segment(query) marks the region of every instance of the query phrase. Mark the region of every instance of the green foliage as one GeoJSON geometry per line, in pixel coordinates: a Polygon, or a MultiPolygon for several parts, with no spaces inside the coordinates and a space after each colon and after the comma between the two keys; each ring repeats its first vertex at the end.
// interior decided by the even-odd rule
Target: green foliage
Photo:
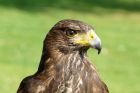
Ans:
{"type": "MultiPolygon", "coordinates": [[[[140,72],[139,64],[140,66],[140,49],[139,51],[140,46],[139,42],[140,40],[139,36],[140,32],[140,19],[139,6],[134,2],[130,0],[126,0],[122,1],[128,3],[121,3],[121,0],[114,0],[116,5],[107,7],[108,2],[102,3],[106,1],[97,0],[95,4],[99,7],[98,8],[89,3],[95,1],[89,0],[80,2],[76,8],[75,2],[64,2],[64,0],[61,0],[54,5],[53,0],[48,0],[50,7],[47,6],[47,4],[44,4],[45,0],[43,0],[39,3],[34,3],[38,1],[36,0],[31,7],[32,0],[20,0],[23,2],[19,2],[19,0],[6,0],[4,1],[0,1],[0,6],[1,4],[0,11],[0,70],[1,68],[0,77],[0,93],[15,93],[20,83],[23,78],[36,72],[40,60],[43,42],[43,40],[50,28],[58,21],[62,19],[75,19],[83,21],[94,26],[98,34],[102,41],[103,47],[102,53],[99,56],[96,51],[92,49],[89,50],[88,54],[93,63],[96,67],[100,73],[101,77],[109,87],[110,93],[140,93],[139,86],[140,86],[139,82],[140,72]],[[117,4],[123,4],[128,6],[125,9],[123,5],[120,6],[117,4]],[[135,8],[132,8],[128,5],[133,5],[135,8]],[[45,8],[41,8],[43,3],[45,8]],[[110,7],[111,11],[106,10],[110,7]],[[88,8],[82,8],[83,5],[88,8]],[[113,6],[116,10],[112,10],[113,6]],[[97,13],[98,9],[100,12],[97,13]],[[99,8],[103,8],[105,9],[101,9],[99,8]],[[44,9],[43,11],[40,9],[44,9]]],[[[112,0],[107,0],[111,5],[112,0]]]]}
{"type": "Polygon", "coordinates": [[[122,9],[129,11],[140,11],[140,1],[138,0],[1,0],[0,3],[1,6],[12,7],[20,8],[20,9],[32,11],[39,11],[50,8],[54,8],[66,10],[70,10],[86,12],[92,11],[97,12],[101,9],[100,13],[103,9],[111,10],[111,11],[115,9],[115,10],[122,9]],[[98,10],[95,8],[99,8],[98,10]]]}

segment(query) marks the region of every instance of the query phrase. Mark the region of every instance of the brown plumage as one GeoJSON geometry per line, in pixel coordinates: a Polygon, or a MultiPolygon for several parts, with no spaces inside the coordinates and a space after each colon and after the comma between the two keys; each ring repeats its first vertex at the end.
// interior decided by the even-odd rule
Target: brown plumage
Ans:
{"type": "Polygon", "coordinates": [[[100,80],[98,73],[97,73],[95,68],[88,59],[87,55],[87,51],[90,47],[94,48],[98,50],[99,54],[101,50],[101,42],[99,38],[96,34],[93,28],[85,23],[75,20],[63,20],[59,22],[49,31],[44,41],[44,43],[41,60],[40,63],[38,70],[35,74],[30,76],[23,79],[18,89],[17,93],[109,93],[108,90],[107,86],[100,80]]]}

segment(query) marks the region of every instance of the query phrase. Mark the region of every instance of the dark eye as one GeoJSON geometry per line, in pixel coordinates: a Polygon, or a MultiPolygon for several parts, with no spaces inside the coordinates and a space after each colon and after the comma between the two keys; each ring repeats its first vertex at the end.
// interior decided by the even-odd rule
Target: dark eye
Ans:
{"type": "Polygon", "coordinates": [[[77,31],[69,29],[70,30],[66,30],[66,35],[69,36],[73,36],[77,34],[77,31]]]}

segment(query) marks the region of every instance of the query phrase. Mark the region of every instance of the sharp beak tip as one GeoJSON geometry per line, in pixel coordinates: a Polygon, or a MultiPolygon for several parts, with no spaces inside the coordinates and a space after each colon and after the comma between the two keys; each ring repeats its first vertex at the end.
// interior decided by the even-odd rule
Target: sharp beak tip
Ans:
{"type": "Polygon", "coordinates": [[[98,50],[98,54],[102,53],[101,52],[101,48],[99,49],[98,50]]]}
{"type": "Polygon", "coordinates": [[[98,51],[98,54],[100,54],[102,49],[101,45],[97,45],[93,47],[98,51]]]}

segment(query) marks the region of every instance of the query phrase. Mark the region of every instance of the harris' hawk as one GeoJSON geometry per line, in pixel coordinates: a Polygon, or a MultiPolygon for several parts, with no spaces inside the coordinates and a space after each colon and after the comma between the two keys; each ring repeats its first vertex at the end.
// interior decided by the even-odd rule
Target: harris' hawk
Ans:
{"type": "Polygon", "coordinates": [[[88,59],[87,55],[87,51],[90,47],[98,50],[99,54],[101,50],[101,42],[99,38],[92,27],[87,24],[80,21],[74,20],[63,20],[61,21],[60,21],[50,30],[45,39],[40,64],[38,70],[35,74],[30,76],[23,79],[18,89],[17,93],[109,93],[108,90],[107,86],[102,82],[95,68],[88,59]]]}

